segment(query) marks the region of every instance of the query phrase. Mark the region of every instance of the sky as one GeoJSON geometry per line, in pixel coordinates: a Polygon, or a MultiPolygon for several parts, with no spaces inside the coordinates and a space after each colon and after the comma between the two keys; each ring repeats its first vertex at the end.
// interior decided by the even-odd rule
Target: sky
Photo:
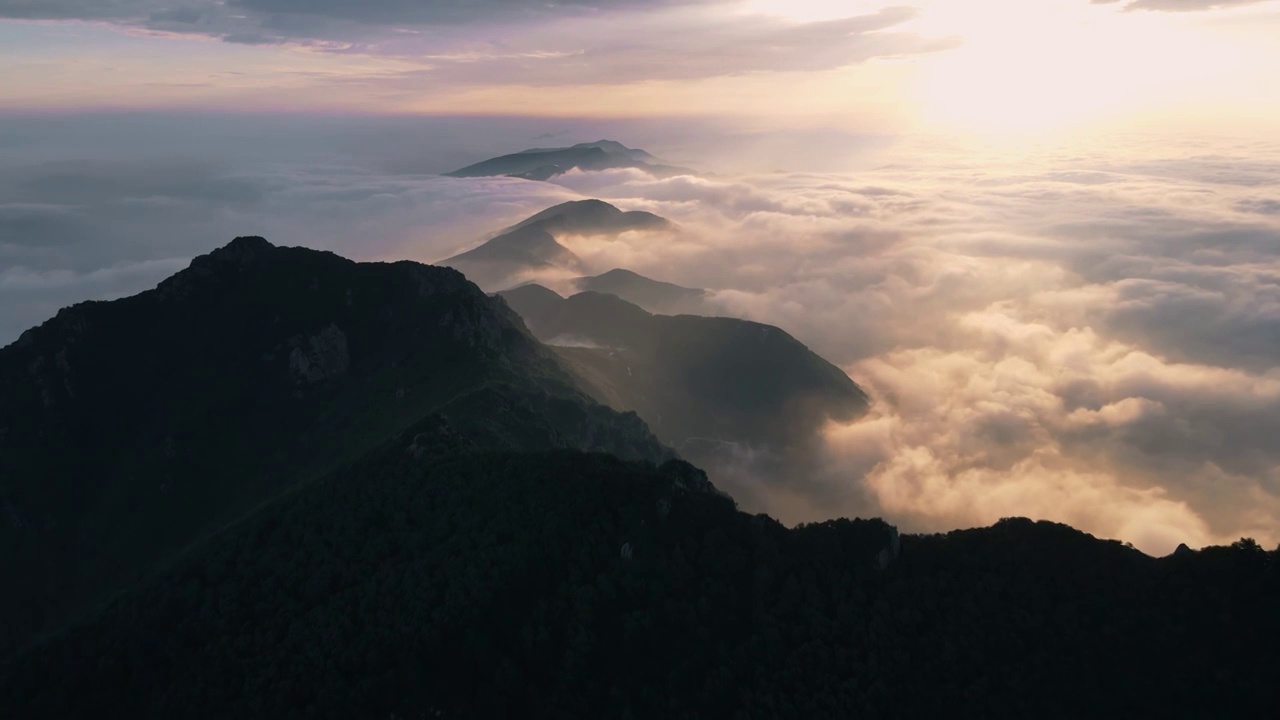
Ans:
{"type": "Polygon", "coordinates": [[[1280,11],[1275,2],[1176,0],[919,0],[911,4],[806,0],[575,0],[557,3],[528,0],[186,0],[0,0],[0,65],[8,79],[0,91],[0,109],[196,108],[296,112],[422,113],[600,117],[745,115],[776,124],[840,119],[881,130],[907,127],[1005,132],[1117,121],[1182,125],[1212,120],[1276,118],[1280,107],[1271,70],[1280,62],[1280,11]]]}
{"type": "Polygon", "coordinates": [[[600,271],[618,266],[711,291],[712,311],[777,324],[844,369],[874,398],[869,418],[824,430],[819,457],[797,478],[741,476],[715,479],[745,506],[795,523],[842,515],[882,515],[910,530],[945,530],[1020,515],[1057,520],[1158,553],[1250,536],[1269,544],[1280,538],[1280,259],[1280,11],[1276,0],[921,0],[913,3],[729,0],[477,0],[0,0],[0,339],[3,345],[73,301],[118,297],[145,289],[238,234],[368,259],[440,260],[493,231],[557,202],[592,196],[673,218],[686,232],[658,248],[641,237],[572,248],[600,271]],[[648,150],[697,174],[658,179],[634,170],[566,174],[552,182],[442,178],[438,174],[506,151],[606,138],[648,150]]]}

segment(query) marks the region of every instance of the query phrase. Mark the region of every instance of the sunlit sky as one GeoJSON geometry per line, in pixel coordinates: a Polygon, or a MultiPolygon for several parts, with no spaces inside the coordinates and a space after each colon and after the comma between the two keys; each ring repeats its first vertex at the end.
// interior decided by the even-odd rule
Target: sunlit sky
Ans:
{"type": "Polygon", "coordinates": [[[473,14],[450,2],[371,2],[365,14],[337,2],[319,3],[307,15],[275,13],[304,3],[281,0],[169,3],[152,0],[52,0],[48,3],[0,0],[0,102],[0,109],[205,108],[293,111],[601,116],[712,115],[857,124],[870,131],[916,129],[1003,134],[1040,133],[1117,124],[1265,126],[1279,118],[1280,3],[1141,0],[1133,3],[1078,0],[919,0],[908,5],[810,0],[747,0],[743,2],[643,2],[568,3],[561,11],[516,11],[539,3],[477,3],[473,14]]]}

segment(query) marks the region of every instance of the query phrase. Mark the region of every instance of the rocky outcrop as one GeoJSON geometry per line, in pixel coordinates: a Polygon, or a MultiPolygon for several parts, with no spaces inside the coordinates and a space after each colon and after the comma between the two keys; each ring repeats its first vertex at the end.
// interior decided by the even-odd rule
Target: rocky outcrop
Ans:
{"type": "Polygon", "coordinates": [[[328,379],[345,375],[350,365],[350,354],[347,337],[337,325],[331,324],[319,333],[308,338],[294,347],[289,358],[290,367],[298,382],[312,384],[328,379]]]}
{"type": "Polygon", "coordinates": [[[889,526],[890,537],[887,545],[878,552],[876,559],[877,566],[882,570],[886,569],[901,556],[901,539],[900,534],[896,527],[889,526]]]}

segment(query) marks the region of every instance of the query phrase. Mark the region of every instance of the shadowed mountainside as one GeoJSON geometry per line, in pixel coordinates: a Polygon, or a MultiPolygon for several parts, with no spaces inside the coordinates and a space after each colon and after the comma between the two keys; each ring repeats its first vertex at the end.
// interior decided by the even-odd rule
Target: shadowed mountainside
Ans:
{"type": "Polygon", "coordinates": [[[563,203],[544,210],[521,222],[497,232],[476,248],[441,261],[441,265],[456,268],[485,288],[503,289],[520,282],[533,273],[556,269],[568,272],[582,272],[587,270],[579,257],[558,242],[556,238],[573,235],[611,237],[630,231],[670,231],[676,229],[673,223],[652,213],[637,211],[625,212],[608,203],[598,200],[583,200],[563,203]]]}
{"type": "Polygon", "coordinates": [[[0,553],[7,576],[23,578],[0,595],[0,653],[65,619],[177,549],[235,519],[292,486],[359,457],[432,411],[444,414],[496,447],[534,449],[571,446],[655,461],[669,456],[636,417],[616,414],[588,399],[556,357],[535,340],[504,302],[491,298],[454,270],[411,263],[355,263],[328,253],[273,246],[261,238],[238,238],[145,293],[112,302],[88,302],[66,309],[0,352],[0,553]]]}
{"type": "Polygon", "coordinates": [[[774,472],[797,471],[804,455],[812,454],[814,442],[827,420],[851,421],[865,413],[869,402],[865,393],[843,372],[776,327],[732,318],[654,315],[615,296],[587,291],[565,299],[543,286],[529,285],[501,293],[539,339],[553,346],[596,399],[615,408],[636,411],[662,439],[720,479],[722,468],[749,453],[774,472]]]}
{"type": "Polygon", "coordinates": [[[92,616],[0,667],[0,713],[7,717],[280,717],[601,718],[1095,717],[1100,716],[1251,717],[1274,695],[1280,555],[1247,543],[1156,559],[1062,526],[1021,520],[940,536],[903,536],[881,521],[839,520],[789,530],[768,518],[740,513],[693,468],[676,460],[657,468],[600,455],[484,452],[446,423],[431,418],[349,468],[291,494],[201,545],[92,616]]]}

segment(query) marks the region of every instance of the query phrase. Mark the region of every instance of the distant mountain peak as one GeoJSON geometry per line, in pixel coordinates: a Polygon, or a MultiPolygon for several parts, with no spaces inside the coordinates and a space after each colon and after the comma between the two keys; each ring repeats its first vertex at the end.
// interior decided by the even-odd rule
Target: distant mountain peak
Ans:
{"type": "Polygon", "coordinates": [[[645,277],[633,271],[623,268],[615,268],[595,277],[594,279],[622,279],[620,278],[635,279],[643,278],[645,277]]]}
{"type": "Polygon", "coordinates": [[[673,229],[675,224],[663,217],[644,211],[624,211],[609,203],[598,199],[586,199],[564,202],[546,209],[498,233],[503,234],[525,227],[539,226],[550,232],[564,232],[576,234],[604,234],[643,229],[666,230],[673,229]]]}
{"type": "Polygon", "coordinates": [[[663,314],[704,314],[706,291],[698,288],[690,288],[649,278],[624,268],[616,268],[597,276],[576,278],[573,282],[575,288],[580,291],[592,291],[615,295],[654,313],[663,314]]]}
{"type": "Polygon", "coordinates": [[[638,148],[631,148],[620,142],[613,140],[603,139],[589,143],[582,143],[572,146],[576,148],[597,148],[607,153],[616,154],[626,154],[636,159],[653,160],[658,159],[646,151],[638,148]]]}
{"type": "Polygon", "coordinates": [[[550,207],[496,233],[478,246],[444,260],[440,264],[458,269],[474,281],[489,289],[506,289],[529,279],[531,273],[550,268],[579,272],[587,270],[580,258],[559,242],[558,238],[570,235],[597,236],[616,236],[622,232],[652,230],[665,231],[675,229],[675,224],[660,216],[645,211],[624,211],[600,199],[586,199],[566,202],[550,207]]]}
{"type": "Polygon", "coordinates": [[[666,165],[645,150],[629,147],[615,140],[602,139],[594,142],[586,142],[564,147],[546,148],[532,148],[488,159],[444,174],[451,177],[473,177],[502,176],[544,181],[574,169],[592,171],[620,168],[636,168],[662,177],[692,173],[688,169],[666,165]]]}

